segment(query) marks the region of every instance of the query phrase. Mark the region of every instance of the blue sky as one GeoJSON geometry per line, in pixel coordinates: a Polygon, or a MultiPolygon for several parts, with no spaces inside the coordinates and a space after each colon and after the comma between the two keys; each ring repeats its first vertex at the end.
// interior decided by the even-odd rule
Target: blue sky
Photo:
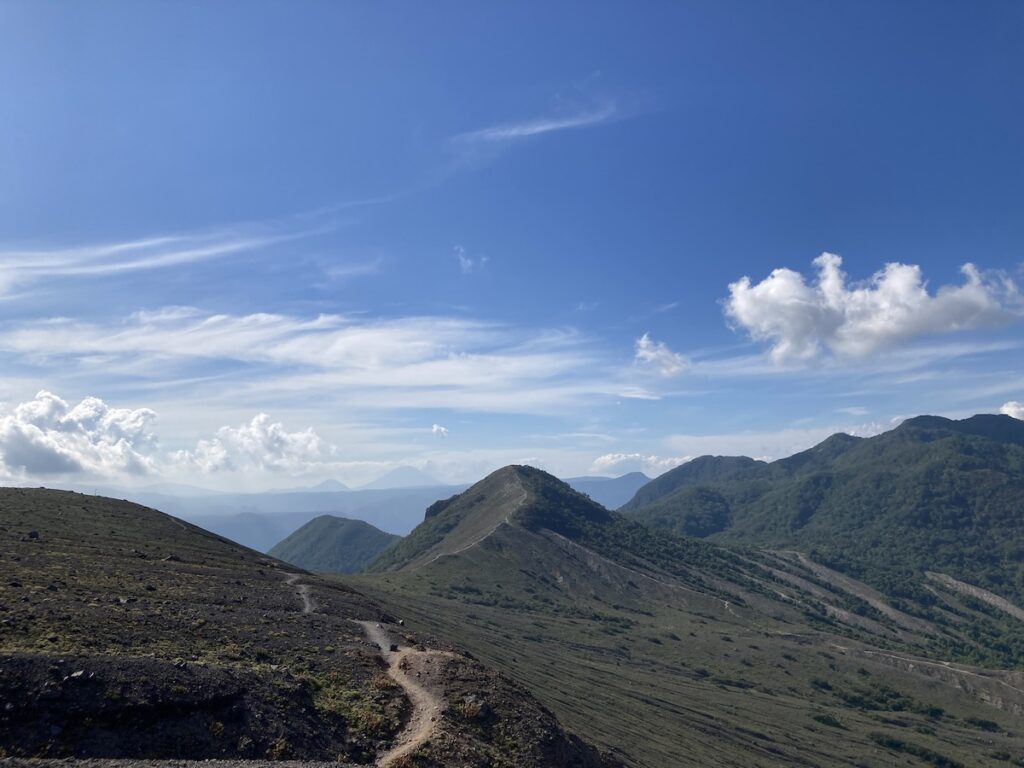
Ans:
{"type": "Polygon", "coordinates": [[[673,3],[215,3],[0,3],[0,402],[0,475],[15,483],[99,478],[138,483],[173,480],[226,489],[280,486],[282,476],[364,482],[397,464],[413,464],[446,481],[471,480],[507,462],[529,462],[563,475],[663,470],[702,452],[784,456],[841,429],[869,435],[912,413],[1024,412],[1021,341],[1024,223],[1024,7],[1015,2],[715,2],[673,3]]]}

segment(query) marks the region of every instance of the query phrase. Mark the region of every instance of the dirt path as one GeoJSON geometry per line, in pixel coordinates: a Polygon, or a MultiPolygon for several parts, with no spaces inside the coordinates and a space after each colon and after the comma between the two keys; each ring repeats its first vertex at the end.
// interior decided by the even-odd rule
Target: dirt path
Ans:
{"type": "Polygon", "coordinates": [[[285,581],[288,586],[295,586],[298,594],[303,602],[303,614],[309,614],[315,612],[316,606],[311,596],[311,586],[304,584],[295,583],[301,578],[301,574],[287,574],[285,581]]]}
{"type": "Polygon", "coordinates": [[[442,699],[422,686],[410,673],[421,667],[432,657],[442,657],[445,653],[434,651],[417,651],[412,648],[399,646],[399,651],[390,651],[392,641],[385,629],[376,622],[358,621],[369,640],[377,645],[383,658],[388,662],[388,675],[403,689],[412,705],[412,714],[403,731],[397,735],[395,746],[379,756],[376,764],[378,768],[387,768],[403,757],[410,754],[432,737],[440,719],[444,704],[442,699]]]}
{"type": "MultiPolygon", "coordinates": [[[[376,764],[377,768],[387,768],[403,757],[409,755],[433,736],[444,707],[442,699],[417,682],[416,677],[428,671],[427,665],[433,660],[450,654],[439,651],[418,651],[412,648],[399,646],[397,651],[390,651],[392,642],[386,630],[379,623],[368,621],[356,621],[364,631],[368,639],[378,646],[381,655],[388,664],[388,674],[404,691],[412,706],[412,713],[406,726],[398,735],[392,748],[378,757],[376,764]]],[[[303,602],[303,614],[312,614],[316,609],[309,585],[297,583],[303,575],[292,573],[285,576],[286,585],[295,587],[303,602]]]]}

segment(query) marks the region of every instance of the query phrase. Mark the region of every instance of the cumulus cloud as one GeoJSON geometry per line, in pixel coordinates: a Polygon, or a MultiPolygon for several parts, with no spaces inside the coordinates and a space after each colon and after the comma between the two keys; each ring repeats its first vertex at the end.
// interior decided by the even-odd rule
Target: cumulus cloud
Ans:
{"type": "Polygon", "coordinates": [[[1024,420],[1024,403],[1016,401],[1008,401],[1001,406],[1000,413],[1010,416],[1014,418],[1024,420]]]}
{"type": "Polygon", "coordinates": [[[919,266],[891,262],[862,284],[848,284],[839,255],[824,253],[812,262],[817,270],[817,278],[809,282],[800,273],[782,267],[754,285],[748,276],[730,284],[724,311],[735,326],[748,332],[753,339],[770,343],[771,358],[778,363],[810,360],[827,353],[846,359],[861,358],[917,337],[1002,324],[1021,316],[1024,306],[1016,284],[1006,275],[984,273],[972,264],[962,266],[963,284],[941,287],[934,293],[930,293],[919,266]]]}
{"type": "Polygon", "coordinates": [[[151,428],[157,416],[152,410],[115,408],[94,397],[87,397],[74,406],[48,391],[40,391],[32,400],[21,403],[0,418],[0,466],[14,476],[47,476],[81,474],[108,477],[122,474],[137,475],[150,472],[154,466],[153,453],[157,447],[157,439],[151,428]]]}
{"type": "Polygon", "coordinates": [[[689,359],[683,355],[672,351],[665,343],[652,340],[646,333],[635,341],[635,363],[655,372],[660,376],[669,377],[676,376],[686,371],[691,365],[689,359]]]}
{"type": "Polygon", "coordinates": [[[651,477],[657,476],[687,461],[693,457],[661,457],[654,455],[646,455],[639,453],[610,453],[598,457],[593,461],[590,471],[595,474],[602,475],[619,475],[639,471],[651,477]]]}
{"type": "Polygon", "coordinates": [[[235,428],[226,426],[219,429],[214,438],[199,441],[195,450],[177,452],[171,457],[175,463],[207,472],[242,469],[264,470],[302,474],[322,468],[334,453],[335,448],[327,443],[311,428],[289,433],[281,422],[272,422],[268,414],[260,413],[249,422],[235,428]]]}
{"type": "Polygon", "coordinates": [[[433,434],[438,435],[442,437],[447,437],[449,434],[449,429],[441,425],[435,423],[432,426],[431,430],[433,434]]]}

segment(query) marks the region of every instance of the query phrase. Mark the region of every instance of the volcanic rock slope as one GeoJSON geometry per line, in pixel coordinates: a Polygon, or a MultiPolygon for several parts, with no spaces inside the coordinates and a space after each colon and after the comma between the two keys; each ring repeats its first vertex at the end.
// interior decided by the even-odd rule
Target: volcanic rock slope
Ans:
{"type": "Polygon", "coordinates": [[[414,625],[459,638],[473,653],[529,686],[563,721],[586,738],[612,750],[631,766],[932,765],[1005,765],[1024,760],[1024,675],[1010,670],[973,666],[942,655],[954,640],[970,646],[970,628],[984,610],[962,601],[944,624],[907,613],[873,588],[794,553],[721,546],[652,530],[620,513],[610,512],[541,470],[513,465],[498,471],[463,493],[430,507],[422,524],[380,557],[369,575],[347,580],[402,612],[414,625]]]}
{"type": "Polygon", "coordinates": [[[562,730],[552,715],[517,683],[482,666],[452,646],[418,637],[409,627],[399,628],[379,603],[339,583],[320,579],[158,512],[126,502],[58,491],[0,489],[0,749],[6,757],[329,761],[336,764],[401,766],[594,766],[615,764],[562,730]],[[426,720],[413,689],[428,690],[437,708],[426,720]],[[387,657],[391,642],[402,647],[407,666],[392,665],[387,657]],[[388,648],[380,649],[379,637],[389,638],[388,648]]]}

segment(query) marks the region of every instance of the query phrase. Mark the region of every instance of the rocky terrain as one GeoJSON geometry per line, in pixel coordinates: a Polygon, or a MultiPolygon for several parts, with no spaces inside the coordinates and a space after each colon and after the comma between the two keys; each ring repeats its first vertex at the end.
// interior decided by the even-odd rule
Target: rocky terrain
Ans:
{"type": "MultiPolygon", "coordinates": [[[[441,703],[429,736],[399,758],[389,757],[418,717],[417,704],[389,673],[390,667],[359,621],[395,627],[395,619],[377,602],[344,585],[315,577],[202,531],[172,517],[130,503],[66,492],[4,488],[0,493],[0,731],[0,749],[6,757],[157,760],[296,760],[403,766],[482,765],[588,766],[614,764],[562,730],[552,715],[523,688],[446,645],[444,663],[432,667],[425,683],[441,703]]],[[[405,629],[401,643],[426,648],[421,639],[405,629]]]]}

